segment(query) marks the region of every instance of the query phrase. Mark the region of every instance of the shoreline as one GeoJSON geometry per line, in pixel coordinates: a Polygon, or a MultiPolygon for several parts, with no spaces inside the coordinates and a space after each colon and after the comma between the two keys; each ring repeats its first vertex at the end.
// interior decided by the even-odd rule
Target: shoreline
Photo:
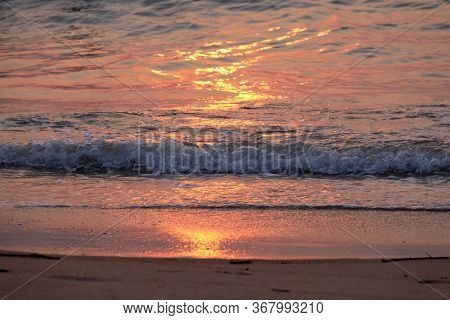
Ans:
{"type": "Polygon", "coordinates": [[[277,260],[322,259],[346,259],[400,258],[422,256],[450,256],[450,241],[447,236],[450,225],[450,217],[445,213],[359,211],[355,210],[341,211],[337,214],[332,210],[297,210],[293,211],[242,209],[215,210],[194,208],[172,209],[107,210],[70,208],[0,208],[0,250],[17,251],[26,251],[64,255],[72,248],[82,247],[78,254],[93,256],[121,256],[154,258],[161,257],[184,258],[259,259],[277,260]]]}
{"type": "Polygon", "coordinates": [[[450,220],[448,215],[443,213],[432,214],[405,212],[342,211],[337,216],[333,211],[311,210],[284,212],[277,210],[243,210],[231,209],[219,212],[207,209],[147,209],[134,211],[124,218],[124,210],[99,210],[95,209],[45,208],[24,209],[2,208],[0,212],[2,232],[0,236],[0,297],[11,299],[172,299],[262,299],[441,299],[450,297],[450,258],[437,258],[450,256],[450,243],[447,236],[450,220]],[[63,257],[69,252],[75,252],[77,256],[63,257]],[[14,294],[8,295],[19,286],[24,286],[14,294]]]}
{"type": "Polygon", "coordinates": [[[162,258],[72,256],[62,259],[62,255],[42,255],[37,253],[0,250],[0,295],[3,297],[44,270],[51,268],[34,280],[7,298],[12,299],[442,299],[450,296],[450,258],[433,259],[429,258],[390,262],[384,262],[380,259],[319,259],[285,260],[162,258]]]}
{"type": "Polygon", "coordinates": [[[27,258],[49,260],[60,260],[67,256],[68,258],[72,257],[98,259],[123,259],[140,261],[141,260],[172,261],[185,261],[190,262],[194,261],[223,262],[228,262],[233,265],[270,262],[283,264],[294,263],[313,263],[350,262],[377,262],[386,263],[404,261],[442,260],[450,260],[450,256],[434,256],[392,257],[386,258],[382,257],[378,258],[356,258],[352,257],[346,258],[288,258],[284,259],[264,258],[227,258],[205,257],[163,257],[130,256],[124,255],[120,256],[116,255],[112,256],[108,255],[93,255],[85,254],[67,255],[59,253],[51,253],[35,251],[24,251],[6,250],[0,249],[0,257],[21,258],[27,258]]]}

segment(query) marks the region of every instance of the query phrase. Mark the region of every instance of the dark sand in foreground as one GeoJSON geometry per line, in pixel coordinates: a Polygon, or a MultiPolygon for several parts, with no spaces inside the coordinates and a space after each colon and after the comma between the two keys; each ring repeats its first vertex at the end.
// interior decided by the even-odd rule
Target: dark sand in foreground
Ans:
{"type": "Polygon", "coordinates": [[[70,257],[62,261],[56,256],[46,256],[1,252],[0,257],[0,293],[3,298],[16,288],[56,262],[60,261],[56,266],[7,298],[12,299],[441,299],[450,296],[450,259],[433,259],[385,262],[378,260],[314,260],[292,261],[245,260],[173,259],[138,258],[78,257],[70,257]]]}

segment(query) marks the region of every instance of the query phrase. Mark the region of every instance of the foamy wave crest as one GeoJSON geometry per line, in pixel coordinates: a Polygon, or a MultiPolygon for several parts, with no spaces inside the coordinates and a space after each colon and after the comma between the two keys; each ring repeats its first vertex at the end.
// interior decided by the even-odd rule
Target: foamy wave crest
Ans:
{"type": "Polygon", "coordinates": [[[73,143],[65,140],[56,140],[23,144],[0,144],[0,164],[4,167],[24,167],[44,169],[63,170],[72,172],[79,171],[138,170],[143,173],[169,174],[271,174],[292,175],[311,174],[334,175],[364,174],[371,175],[400,174],[436,174],[450,171],[450,158],[447,152],[435,150],[403,147],[386,149],[374,147],[343,149],[333,149],[299,143],[247,145],[240,143],[204,145],[186,144],[171,140],[164,140],[158,143],[141,143],[137,141],[123,142],[112,142],[99,139],[73,143]]]}

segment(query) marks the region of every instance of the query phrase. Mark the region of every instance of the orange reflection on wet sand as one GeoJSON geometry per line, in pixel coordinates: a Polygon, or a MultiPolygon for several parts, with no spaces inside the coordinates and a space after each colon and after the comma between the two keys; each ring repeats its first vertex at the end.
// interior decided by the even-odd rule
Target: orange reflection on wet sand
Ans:
{"type": "MultiPolygon", "coordinates": [[[[299,210],[209,209],[183,208],[160,209],[134,210],[132,216],[124,220],[113,232],[107,233],[81,250],[80,255],[92,255],[150,257],[221,258],[228,259],[238,258],[269,259],[330,258],[379,258],[377,254],[340,230],[335,225],[345,225],[348,231],[378,247],[388,256],[409,256],[429,254],[438,256],[447,254],[449,249],[448,232],[449,222],[445,214],[429,215],[422,212],[376,212],[370,211],[299,210]],[[417,222],[424,227],[417,229],[417,222]]],[[[53,210],[46,208],[2,210],[0,226],[6,236],[0,247],[2,250],[65,254],[75,241],[88,238],[104,230],[104,226],[123,218],[124,210],[108,210],[60,208],[53,210]],[[55,241],[48,241],[50,235],[55,241]]]]}
{"type": "Polygon", "coordinates": [[[225,256],[226,255],[224,247],[226,242],[231,236],[225,232],[220,230],[201,228],[203,229],[190,229],[182,228],[178,230],[176,235],[182,243],[183,256],[209,258],[225,256]]]}

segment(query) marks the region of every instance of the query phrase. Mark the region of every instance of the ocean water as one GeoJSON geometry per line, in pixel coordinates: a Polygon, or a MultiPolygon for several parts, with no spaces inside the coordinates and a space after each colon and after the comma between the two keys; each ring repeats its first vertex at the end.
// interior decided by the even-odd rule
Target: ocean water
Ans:
{"type": "Polygon", "coordinates": [[[120,209],[165,207],[286,209],[299,208],[382,210],[450,211],[450,12],[446,1],[358,1],[277,1],[214,0],[206,1],[73,1],[13,0],[0,3],[0,205],[4,208],[111,208],[120,209]]]}

